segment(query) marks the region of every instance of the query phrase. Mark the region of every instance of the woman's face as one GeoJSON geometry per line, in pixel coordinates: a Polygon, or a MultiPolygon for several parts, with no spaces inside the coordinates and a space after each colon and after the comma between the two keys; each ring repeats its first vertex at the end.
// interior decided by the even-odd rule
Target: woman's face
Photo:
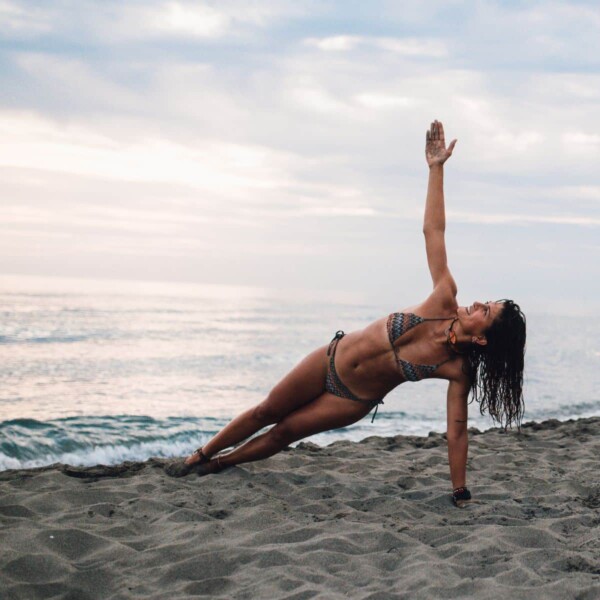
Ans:
{"type": "Polygon", "coordinates": [[[471,306],[463,307],[459,307],[457,311],[457,315],[461,326],[464,333],[475,336],[483,336],[485,332],[499,315],[503,309],[503,303],[490,301],[485,303],[475,301],[471,306]]]}

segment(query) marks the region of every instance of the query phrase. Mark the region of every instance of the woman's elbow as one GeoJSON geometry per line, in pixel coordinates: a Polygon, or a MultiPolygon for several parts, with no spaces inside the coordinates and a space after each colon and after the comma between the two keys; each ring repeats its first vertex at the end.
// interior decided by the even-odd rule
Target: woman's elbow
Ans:
{"type": "Polygon", "coordinates": [[[424,223],[422,231],[423,231],[423,235],[427,238],[429,236],[442,233],[442,236],[445,232],[445,225],[443,224],[424,223]]]}

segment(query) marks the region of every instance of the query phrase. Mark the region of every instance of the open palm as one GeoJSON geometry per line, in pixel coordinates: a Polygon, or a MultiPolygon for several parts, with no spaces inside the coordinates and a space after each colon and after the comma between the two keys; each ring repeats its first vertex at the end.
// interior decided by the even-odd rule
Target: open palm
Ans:
{"type": "Polygon", "coordinates": [[[457,140],[453,140],[446,149],[445,142],[444,131],[442,123],[436,120],[431,125],[426,134],[426,148],[425,150],[427,163],[430,167],[436,164],[442,164],[451,156],[457,140]]]}

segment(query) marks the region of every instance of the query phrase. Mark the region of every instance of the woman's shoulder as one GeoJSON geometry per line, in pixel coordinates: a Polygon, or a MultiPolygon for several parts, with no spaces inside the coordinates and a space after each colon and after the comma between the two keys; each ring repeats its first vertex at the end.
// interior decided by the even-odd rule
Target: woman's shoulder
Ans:
{"type": "Polygon", "coordinates": [[[452,360],[447,363],[448,368],[447,377],[449,382],[462,387],[467,390],[471,388],[472,379],[469,373],[469,364],[464,356],[457,356],[455,360],[452,360]]]}

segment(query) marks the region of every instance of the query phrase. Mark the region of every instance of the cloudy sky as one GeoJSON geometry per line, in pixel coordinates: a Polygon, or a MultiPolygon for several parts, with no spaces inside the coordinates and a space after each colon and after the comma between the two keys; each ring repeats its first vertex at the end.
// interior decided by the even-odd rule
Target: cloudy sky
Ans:
{"type": "Polygon", "coordinates": [[[598,2],[426,2],[262,0],[198,2],[130,0],[27,2],[0,0],[0,273],[225,283],[317,290],[339,289],[403,306],[419,301],[430,289],[421,231],[427,172],[423,150],[426,127],[434,117],[444,122],[448,137],[460,140],[446,170],[447,236],[450,265],[459,285],[459,302],[510,296],[535,312],[600,311],[600,10],[598,2]]]}

